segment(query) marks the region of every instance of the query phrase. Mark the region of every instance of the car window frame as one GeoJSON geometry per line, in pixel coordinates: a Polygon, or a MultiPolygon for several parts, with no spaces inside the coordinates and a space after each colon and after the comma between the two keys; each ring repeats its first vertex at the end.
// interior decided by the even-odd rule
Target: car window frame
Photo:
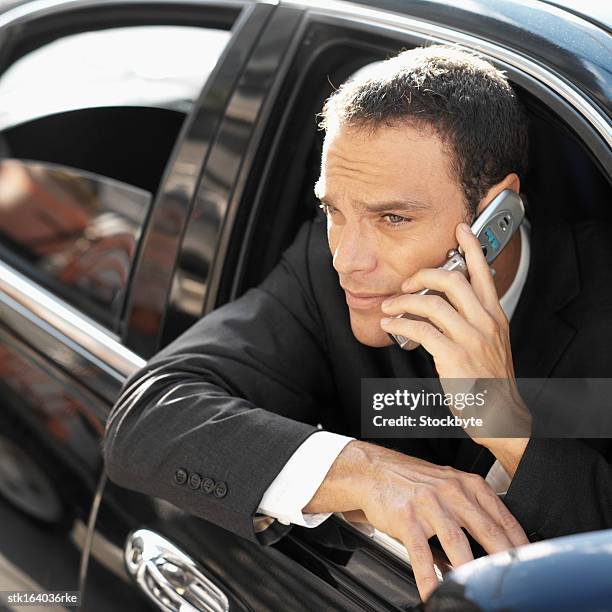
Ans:
{"type": "MultiPolygon", "coordinates": [[[[347,25],[363,36],[376,33],[399,44],[403,42],[410,44],[440,42],[462,43],[475,48],[494,60],[496,64],[509,73],[518,85],[537,97],[557,116],[561,117],[576,134],[604,176],[612,185],[612,133],[604,111],[576,86],[569,84],[552,69],[511,50],[470,34],[444,26],[401,15],[396,18],[388,13],[362,7],[331,2],[329,8],[322,7],[321,3],[306,10],[302,29],[307,28],[309,23],[347,25]],[[581,108],[589,107],[588,121],[572,104],[575,100],[581,108]],[[545,76],[545,80],[539,81],[535,75],[545,76]],[[563,97],[559,91],[566,91],[569,97],[563,97]]],[[[259,213],[262,187],[271,173],[270,160],[278,146],[278,136],[265,149],[266,166],[255,177],[248,175],[252,170],[252,166],[245,166],[243,183],[249,181],[260,183],[249,211],[246,232],[233,240],[241,243],[240,255],[230,274],[217,269],[216,274],[223,277],[220,286],[207,294],[206,313],[221,303],[238,297],[244,289],[242,279],[246,265],[250,257],[249,249],[255,219],[259,213]]],[[[290,62],[304,33],[295,36],[294,46],[277,78],[281,83],[292,68],[290,62]]],[[[294,79],[291,97],[283,101],[283,106],[291,107],[295,101],[291,98],[299,89],[305,67],[301,66],[302,72],[294,79]]],[[[264,125],[274,111],[273,104],[269,104],[259,119],[264,125]]],[[[227,225],[223,241],[231,241],[234,228],[227,225]]],[[[232,216],[236,216],[241,201],[232,202],[232,216]]],[[[284,5],[304,6],[299,0],[285,0],[284,5]]],[[[285,131],[283,125],[276,123],[278,135],[285,131]]],[[[275,117],[275,121],[286,121],[287,116],[275,117]]],[[[328,41],[328,49],[332,48],[334,41],[328,41]]]]}
{"type": "MultiPolygon", "coordinates": [[[[205,173],[217,134],[228,115],[228,108],[239,84],[258,38],[275,9],[272,5],[247,3],[233,26],[233,35],[185,122],[163,177],[144,229],[132,274],[132,280],[122,320],[121,336],[125,345],[140,356],[148,358],[160,348],[172,287],[182,263],[181,258],[183,242],[190,223],[205,213],[199,210],[198,200],[202,198],[202,177],[205,173]],[[163,247],[173,254],[167,265],[161,268],[155,265],[155,255],[163,238],[171,238],[163,247]],[[139,321],[144,315],[155,319],[150,329],[144,330],[139,327],[139,321]],[[152,300],[148,285],[153,269],[155,273],[155,296],[152,300]]],[[[213,206],[213,215],[217,224],[224,222],[224,215],[213,206]]],[[[213,231],[214,237],[209,249],[216,251],[216,235],[213,231]]],[[[211,211],[205,202],[204,208],[211,211]]]]}

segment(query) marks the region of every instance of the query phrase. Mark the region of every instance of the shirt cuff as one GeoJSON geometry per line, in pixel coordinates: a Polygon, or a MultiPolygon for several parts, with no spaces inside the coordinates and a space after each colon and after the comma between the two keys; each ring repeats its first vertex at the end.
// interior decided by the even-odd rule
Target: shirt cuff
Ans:
{"type": "Polygon", "coordinates": [[[287,525],[291,523],[307,527],[316,527],[329,517],[331,513],[302,514],[302,509],[312,498],[324,480],[328,472],[338,455],[353,438],[325,431],[318,431],[309,436],[298,448],[266,490],[260,502],[257,512],[276,518],[282,523],[287,525]]]}
{"type": "Polygon", "coordinates": [[[512,481],[512,479],[498,460],[496,460],[490,469],[485,479],[485,480],[493,489],[498,495],[505,495],[512,481]]]}

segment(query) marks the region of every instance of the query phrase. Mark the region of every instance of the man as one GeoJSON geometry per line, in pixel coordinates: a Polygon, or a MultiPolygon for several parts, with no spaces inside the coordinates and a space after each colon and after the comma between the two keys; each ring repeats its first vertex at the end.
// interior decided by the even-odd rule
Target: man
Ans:
{"type": "Polygon", "coordinates": [[[612,526],[612,474],[607,443],[529,438],[393,440],[394,449],[360,440],[360,381],[362,377],[496,378],[609,376],[612,334],[610,299],[601,299],[600,287],[612,280],[597,278],[587,262],[612,255],[609,241],[599,240],[592,226],[569,227],[551,220],[544,225],[531,210],[532,235],[523,227],[496,261],[494,280],[468,224],[505,188],[520,193],[527,147],[525,115],[504,75],[482,59],[456,48],[432,47],[405,52],[344,84],[325,104],[322,124],[326,131],[320,177],[314,189],[325,211],[327,235],[321,217],[304,225],[280,262],[262,284],[200,320],[128,380],[108,422],[105,455],[109,477],[118,484],[166,499],[186,510],[255,541],[252,518],[257,511],[287,523],[314,526],[334,512],[346,512],[401,540],[408,550],[420,593],[425,598],[437,584],[428,539],[435,535],[454,566],[474,558],[465,531],[490,554],[531,540],[612,526]],[[460,245],[465,253],[471,279],[436,269],[447,250],[460,245]],[[404,351],[390,339],[389,332],[410,337],[422,345],[413,352],[404,351]],[[444,293],[447,298],[414,295],[425,287],[444,293]],[[420,315],[425,321],[394,318],[403,312],[420,315]]]}

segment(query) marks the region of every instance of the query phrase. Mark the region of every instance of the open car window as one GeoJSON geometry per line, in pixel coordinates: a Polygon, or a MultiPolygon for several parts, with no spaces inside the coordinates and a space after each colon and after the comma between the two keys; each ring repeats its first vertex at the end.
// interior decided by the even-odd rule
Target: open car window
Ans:
{"type": "MultiPolygon", "coordinates": [[[[257,211],[250,216],[261,220],[248,237],[249,246],[238,268],[239,282],[234,281],[234,296],[263,280],[292,240],[301,223],[319,214],[313,188],[320,172],[323,133],[317,130],[317,116],[326,98],[344,81],[361,72],[375,71],[380,61],[398,53],[400,49],[424,43],[415,35],[415,41],[393,39],[372,28],[366,33],[345,29],[345,22],[339,20],[336,30],[329,22],[313,25],[308,32],[308,53],[303,47],[297,55],[293,70],[301,79],[285,96],[268,119],[277,144],[271,147],[269,168],[258,177],[260,194],[255,204],[257,211]],[[322,51],[317,55],[317,44],[322,51]],[[364,44],[356,42],[362,37],[364,44]]],[[[525,180],[526,200],[533,210],[537,207],[542,216],[556,215],[571,224],[586,221],[609,223],[612,219],[610,205],[610,184],[603,168],[609,167],[605,159],[596,159],[593,154],[594,148],[580,130],[592,133],[589,118],[579,114],[568,102],[560,106],[558,96],[552,96],[546,80],[547,70],[542,66],[542,81],[538,82],[523,72],[518,63],[516,68],[507,69],[508,77],[525,107],[529,121],[529,169],[525,180]]],[[[293,528],[291,537],[314,543],[319,554],[337,564],[330,533],[338,525],[343,537],[346,526],[344,517],[338,515],[315,529],[293,528]]],[[[392,556],[395,561],[409,562],[405,548],[393,538],[361,524],[350,527],[360,534],[360,547],[365,539],[375,544],[373,555],[392,556]]],[[[342,571],[364,580],[365,572],[355,554],[349,563],[343,565],[342,571]]],[[[384,573],[382,567],[365,564],[370,577],[384,573]]],[[[369,555],[372,548],[365,544],[369,555]]]]}

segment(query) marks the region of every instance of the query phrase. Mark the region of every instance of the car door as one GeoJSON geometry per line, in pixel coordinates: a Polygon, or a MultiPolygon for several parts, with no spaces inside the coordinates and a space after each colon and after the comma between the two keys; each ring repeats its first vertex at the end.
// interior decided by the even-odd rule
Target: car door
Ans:
{"type": "MultiPolygon", "coordinates": [[[[436,41],[460,42],[479,49],[508,70],[530,106],[534,121],[534,150],[543,172],[532,177],[538,194],[547,185],[556,163],[584,170],[589,178],[567,177],[589,187],[593,209],[587,213],[610,221],[608,206],[610,159],[597,108],[589,104],[589,112],[575,113],[588,96],[579,91],[556,89],[554,78],[562,69],[539,69],[519,56],[508,51],[511,35],[501,16],[472,14],[474,33],[465,34],[466,13],[437,2],[438,12],[428,13],[434,24],[417,13],[426,3],[414,3],[415,15],[403,15],[339,4],[286,2],[274,10],[252,50],[231,97],[190,200],[178,190],[168,189],[167,198],[159,199],[142,248],[127,305],[125,344],[145,359],[200,317],[260,281],[274,264],[302,221],[317,213],[311,190],[318,171],[320,144],[314,117],[331,88],[359,69],[405,47],[436,41]],[[552,136],[556,139],[555,158],[546,164],[542,149],[552,136]],[[155,256],[171,247],[177,257],[161,263],[155,256]],[[165,227],[182,227],[186,207],[191,215],[181,236],[165,227]],[[487,24],[493,34],[486,38],[477,30],[487,24]]],[[[254,545],[162,501],[125,491],[106,481],[98,490],[100,506],[91,539],[101,538],[126,557],[126,568],[135,583],[162,609],[177,610],[186,601],[202,610],[242,609],[265,610],[403,610],[415,608],[419,600],[405,550],[397,542],[377,532],[372,533],[334,517],[316,529],[293,528],[289,535],[279,540],[268,520],[256,523],[262,539],[274,543],[268,546],[254,545]]],[[[563,214],[572,215],[568,199],[548,199],[546,205],[563,202],[563,214]]],[[[548,45],[555,36],[552,28],[539,34],[548,45]]],[[[91,564],[103,557],[92,548],[91,564]]]]}
{"type": "Polygon", "coordinates": [[[92,609],[110,609],[119,600],[131,609],[147,609],[146,599],[129,583],[121,557],[101,536],[88,543],[86,526],[103,467],[100,448],[106,417],[126,377],[144,362],[143,357],[128,349],[124,340],[128,291],[147,227],[167,176],[178,163],[182,186],[197,175],[209,149],[205,137],[215,132],[233,84],[269,9],[241,2],[203,2],[91,2],[54,2],[21,4],[0,14],[0,359],[2,394],[0,409],[0,572],[3,590],[85,590],[85,566],[80,577],[82,548],[100,550],[100,563],[91,568],[92,609]],[[191,132],[187,158],[177,155],[198,106],[207,126],[191,132]],[[205,110],[196,104],[202,95],[207,101],[205,110]]]}

